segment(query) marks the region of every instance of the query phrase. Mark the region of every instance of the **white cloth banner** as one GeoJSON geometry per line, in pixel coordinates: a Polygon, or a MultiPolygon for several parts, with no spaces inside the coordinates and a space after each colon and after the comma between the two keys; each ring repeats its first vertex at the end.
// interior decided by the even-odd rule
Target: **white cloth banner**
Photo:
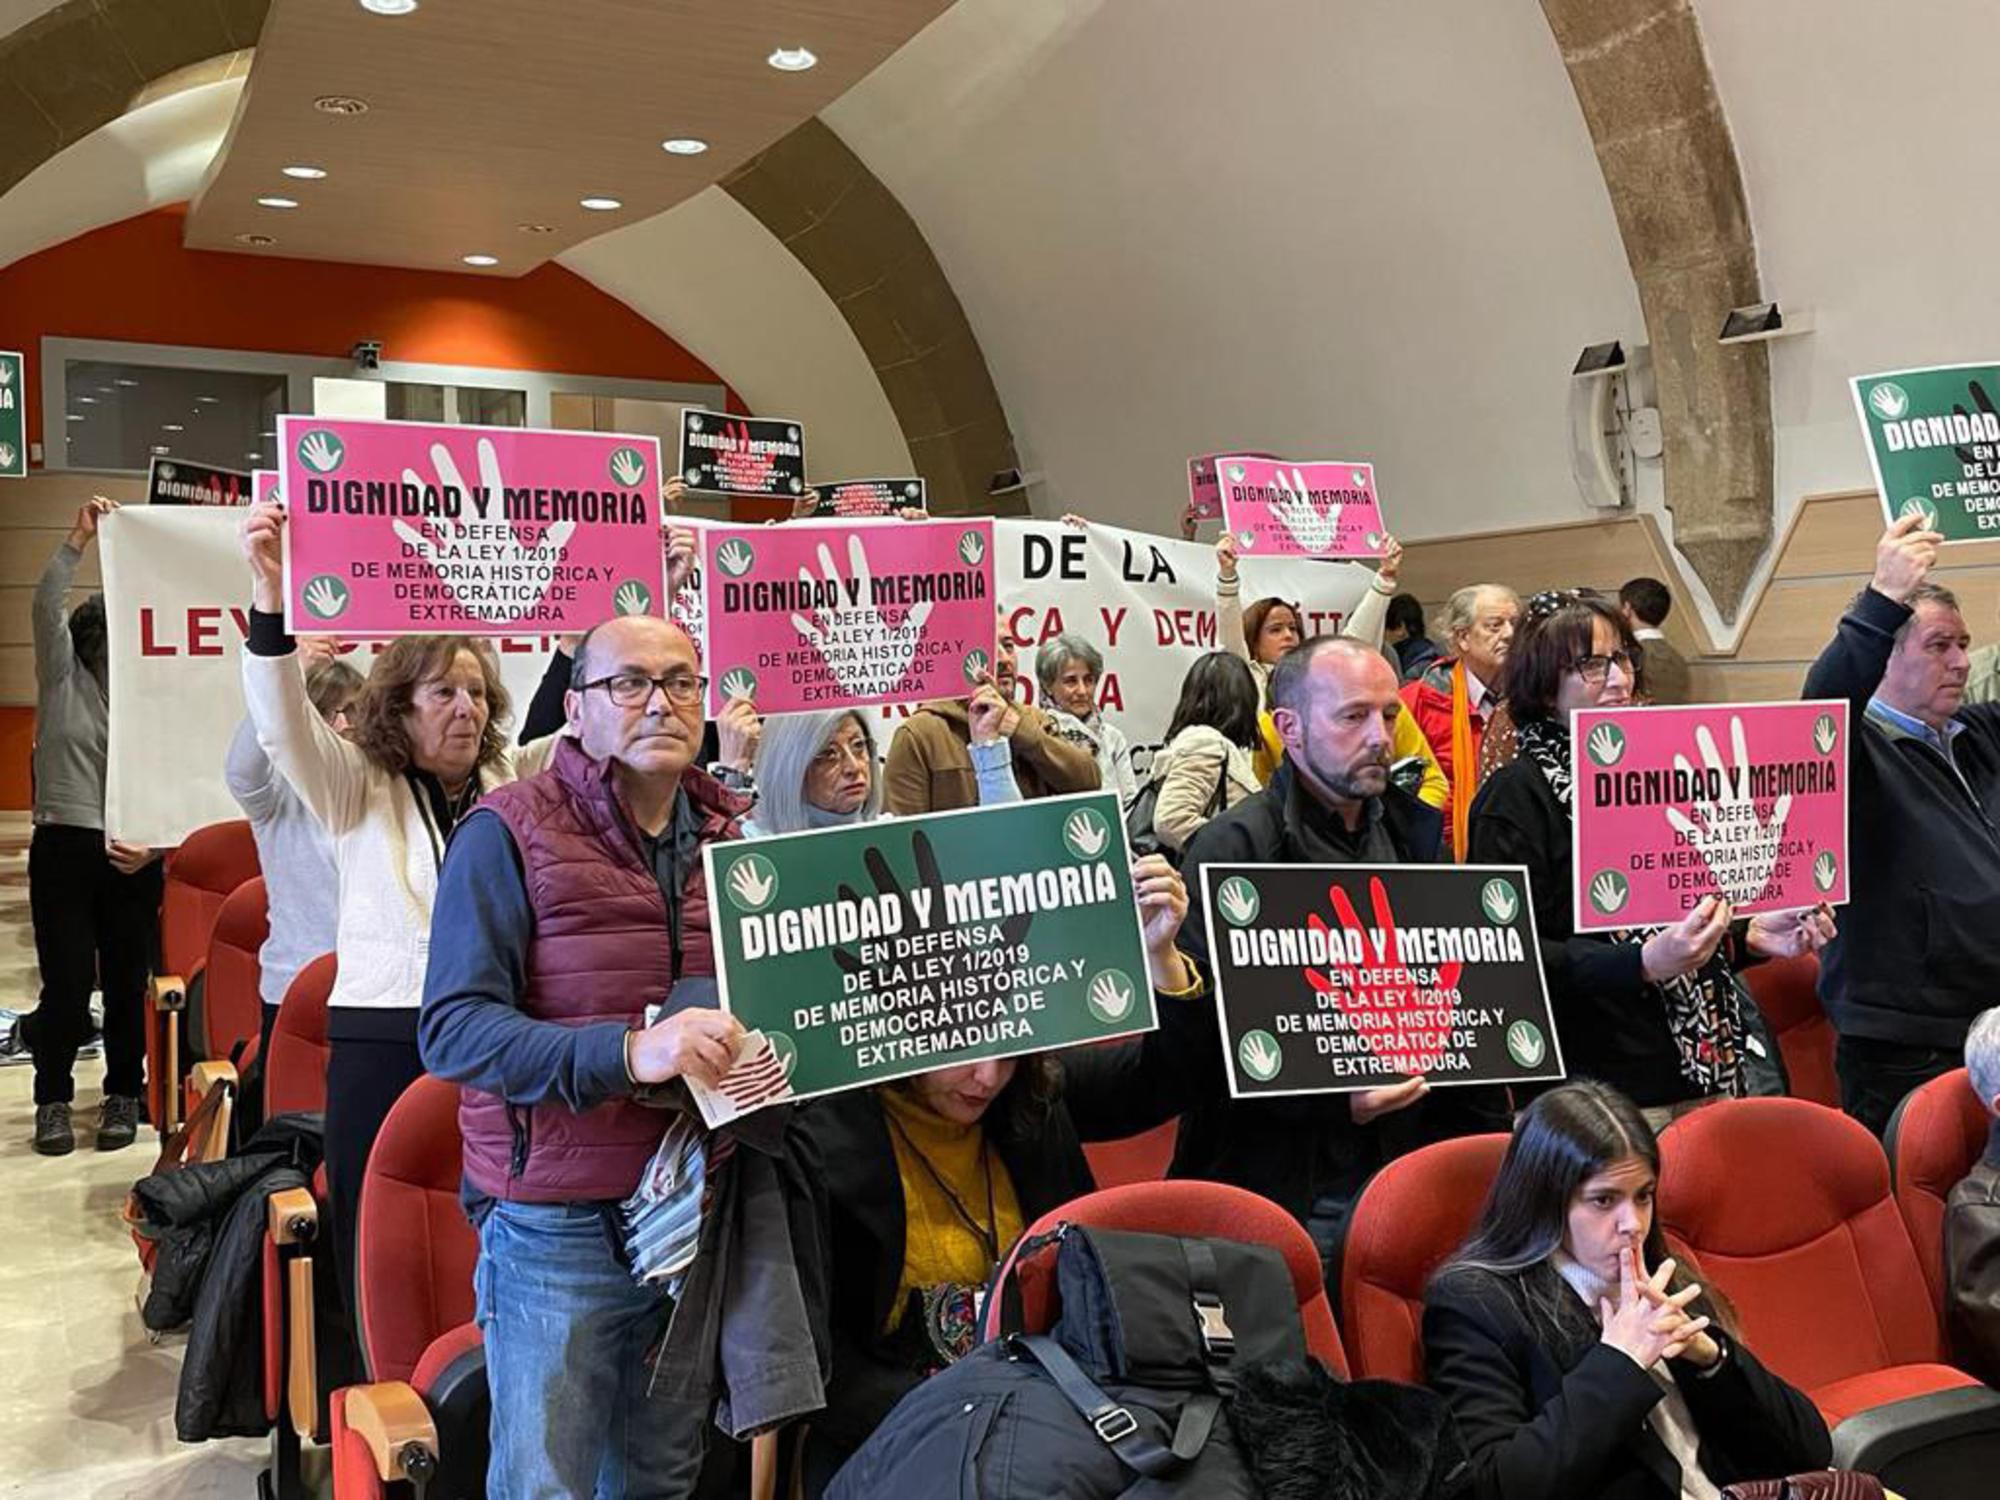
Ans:
{"type": "MultiPolygon", "coordinates": [[[[228,509],[123,507],[100,530],[112,676],[106,826],[117,839],[157,846],[174,846],[194,828],[241,816],[221,777],[226,748],[244,713],[239,658],[247,628],[248,571],[236,539],[242,513],[228,509]]],[[[1099,702],[1133,742],[1141,772],[1169,722],[1186,668],[1216,645],[1213,547],[1103,526],[1079,530],[1055,522],[1002,520],[996,524],[998,588],[1009,632],[1018,643],[1023,698],[1034,700],[1036,646],[1066,628],[1093,642],[1106,658],[1099,702]]],[[[1274,593],[1302,604],[1306,632],[1333,631],[1358,600],[1373,574],[1361,565],[1298,559],[1244,559],[1244,603],[1274,593]]],[[[517,725],[545,671],[550,637],[494,639],[517,725]]],[[[369,650],[361,647],[349,659],[365,671],[369,650]]],[[[883,719],[906,717],[905,708],[886,708],[883,719]]]]}

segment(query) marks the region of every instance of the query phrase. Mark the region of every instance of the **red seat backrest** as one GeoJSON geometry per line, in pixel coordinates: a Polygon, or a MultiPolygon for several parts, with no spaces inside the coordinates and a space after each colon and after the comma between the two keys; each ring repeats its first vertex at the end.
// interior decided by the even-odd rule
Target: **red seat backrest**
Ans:
{"type": "MultiPolygon", "coordinates": [[[[1349,1370],[1324,1286],[1324,1274],[1317,1248],[1302,1226],[1276,1204],[1240,1188],[1212,1182],[1175,1180],[1129,1184],[1093,1192],[1050,1211],[1029,1226],[1008,1256],[995,1283],[997,1288],[1013,1278],[1019,1289],[1024,1328],[1030,1332],[1045,1331],[1055,1319],[1053,1245],[1037,1256],[1033,1267],[1016,1264],[1021,1244],[1066,1222],[1102,1228],[1269,1245],[1283,1255],[1291,1276],[1309,1351],[1343,1379],[1349,1370]]],[[[988,1300],[985,1337],[999,1337],[1005,1298],[997,1294],[988,1300]]]]}
{"type": "Polygon", "coordinates": [[[1667,1236],[1695,1256],[1697,1276],[1732,1302],[1741,1332],[1768,1367],[1807,1391],[1894,1365],[1937,1362],[1942,1351],[1940,1322],[1891,1191],[1886,1156],[1867,1128],[1836,1110],[1795,1098],[1725,1100],[1685,1115],[1663,1131],[1658,1211],[1667,1236]]]}
{"type": "Polygon", "coordinates": [[[1817,954],[1758,963],[1743,971],[1745,982],[1776,1038],[1786,1068],[1792,1096],[1836,1108],[1841,1104],[1834,1059],[1837,1038],[1816,994],[1820,966],[1817,954]]]}
{"type": "Polygon", "coordinates": [[[1932,1080],[1908,1094],[1891,1121],[1887,1144],[1893,1165],[1895,1197],[1940,1317],[1945,1293],[1943,1226],[1946,1202],[1952,1190],[1983,1155],[1993,1121],[1970,1086],[1966,1069],[1960,1068],[1932,1080]]]}
{"type": "Polygon", "coordinates": [[[244,882],[262,873],[248,820],[234,820],[198,828],[167,856],[164,869],[160,928],[161,972],[189,978],[205,959],[213,926],[228,895],[244,882]]]}
{"type": "Polygon", "coordinates": [[[265,1075],[265,1116],[294,1112],[317,1112],[325,1109],[327,1063],[330,1049],[327,1040],[327,1006],[337,969],[335,955],[325,953],[303,967],[287,989],[273,1027],[265,1075]]]}
{"type": "Polygon", "coordinates": [[[210,1058],[228,1058],[234,1045],[256,1038],[261,1034],[260,953],[269,931],[266,889],[262,877],[254,877],[240,884],[222,903],[210,935],[202,994],[203,1030],[210,1058]]]}
{"type": "Polygon", "coordinates": [[[1493,1134],[1452,1139],[1427,1146],[1388,1163],[1368,1183],[1355,1206],[1342,1252],[1340,1289],[1342,1332],[1357,1376],[1421,1384],[1425,1369],[1422,1332],[1423,1297],[1432,1274],[1469,1236],[1480,1215],[1507,1148],[1508,1136],[1493,1134]]]}
{"type": "Polygon", "coordinates": [[[417,1079],[391,1109],[369,1155],[360,1200],[357,1245],[357,1272],[362,1345],[371,1380],[409,1380],[425,1351],[437,1337],[473,1319],[477,1238],[460,1204],[461,1144],[458,1123],[458,1088],[427,1074],[417,1079]]]}
{"type": "Polygon", "coordinates": [[[1086,1143],[1083,1148],[1094,1181],[1100,1189],[1137,1182],[1158,1181],[1165,1177],[1175,1152],[1179,1126],[1177,1121],[1171,1121],[1140,1134],[1108,1142],[1086,1143]]]}

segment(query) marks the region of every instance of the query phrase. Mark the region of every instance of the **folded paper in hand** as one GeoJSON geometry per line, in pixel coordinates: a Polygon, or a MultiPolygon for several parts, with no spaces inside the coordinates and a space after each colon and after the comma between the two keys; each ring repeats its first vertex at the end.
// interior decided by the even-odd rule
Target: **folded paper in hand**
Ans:
{"type": "Polygon", "coordinates": [[[685,1081],[706,1125],[712,1130],[766,1105],[793,1097],[787,1066],[763,1031],[749,1030],[741,1037],[733,1066],[714,1088],[687,1077],[685,1081]]]}

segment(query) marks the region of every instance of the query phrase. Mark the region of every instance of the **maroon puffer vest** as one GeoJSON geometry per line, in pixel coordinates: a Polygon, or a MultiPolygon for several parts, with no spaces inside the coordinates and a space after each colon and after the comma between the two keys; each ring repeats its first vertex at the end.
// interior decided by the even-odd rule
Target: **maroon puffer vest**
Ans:
{"type": "MultiPolygon", "coordinates": [[[[659,886],[605,764],[596,763],[566,736],[547,771],[489,793],[479,805],[504,820],[520,853],[535,926],[519,1008],[539,1020],[572,1026],[615,1019],[630,1028],[642,1025],[645,1008],[666,998],[674,977],[668,917],[659,886]]],[[[459,1106],[466,1177],[479,1192],[500,1199],[535,1202],[619,1199],[629,1195],[665,1131],[667,1112],[619,1098],[579,1115],[561,1104],[513,1107],[497,1096],[466,1087],[459,1106]]],[[[714,974],[704,867],[697,858],[686,880],[681,899],[681,976],[714,974]]],[[[692,767],[680,781],[701,819],[702,841],[739,838],[737,820],[749,804],[692,767]]]]}

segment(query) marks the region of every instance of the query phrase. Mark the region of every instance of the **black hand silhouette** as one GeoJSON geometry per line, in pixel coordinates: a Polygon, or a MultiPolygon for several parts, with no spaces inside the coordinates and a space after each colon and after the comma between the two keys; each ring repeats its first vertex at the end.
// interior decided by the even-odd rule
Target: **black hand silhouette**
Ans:
{"type": "MultiPolygon", "coordinates": [[[[933,913],[942,913],[944,906],[944,880],[930,838],[921,828],[912,832],[911,845],[919,882],[933,894],[933,913]]],[[[902,897],[903,888],[879,847],[871,844],[863,853],[864,865],[879,894],[902,897]]],[[[1003,920],[1000,927],[1003,943],[1010,947],[1024,938],[1032,922],[1032,913],[1021,913],[1003,920]]],[[[857,954],[836,946],[831,951],[833,960],[845,973],[858,974],[872,967],[857,954]]],[[[837,889],[838,898],[851,903],[862,899],[852,886],[844,882],[837,889]]]]}
{"type": "MultiPolygon", "coordinates": [[[[1996,408],[1983,386],[1977,379],[1969,382],[1969,394],[1977,407],[1986,417],[2000,417],[2000,410],[1996,408]]],[[[1954,446],[1953,453],[1963,465],[1976,462],[1974,453],[1968,448],[1954,446]]],[[[1954,414],[1964,417],[1970,416],[1963,404],[1955,404],[1953,408],[1954,414]]]]}

